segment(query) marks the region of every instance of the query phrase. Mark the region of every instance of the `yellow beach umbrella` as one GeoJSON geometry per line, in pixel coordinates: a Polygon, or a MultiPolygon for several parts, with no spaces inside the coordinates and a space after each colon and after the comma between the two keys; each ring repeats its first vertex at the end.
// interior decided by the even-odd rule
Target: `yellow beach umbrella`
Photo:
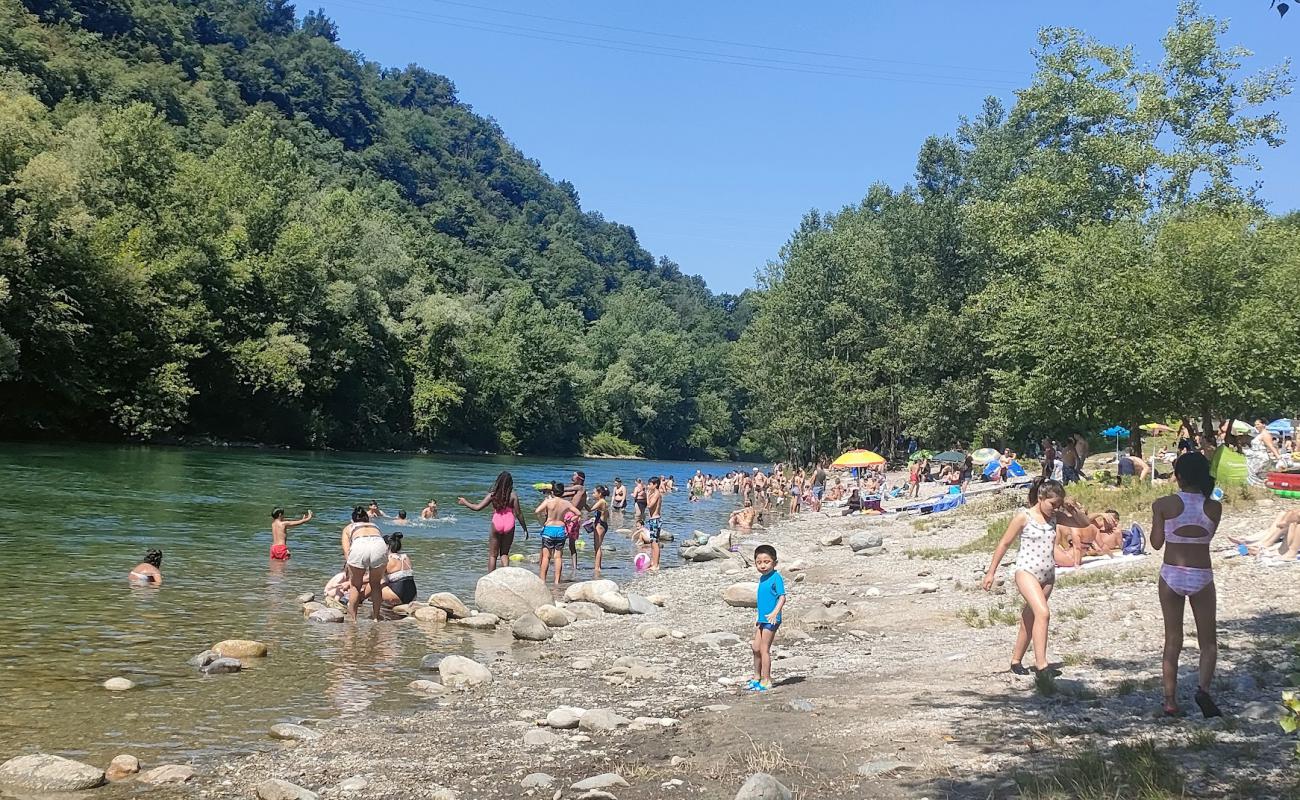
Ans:
{"type": "Polygon", "coordinates": [[[1171,427],[1162,423],[1154,422],[1150,422],[1139,426],[1140,429],[1153,434],[1166,433],[1172,430],[1171,427]]]}
{"type": "Polygon", "coordinates": [[[877,453],[863,449],[854,449],[843,454],[832,463],[833,467],[849,468],[877,466],[886,463],[886,459],[877,453]]]}

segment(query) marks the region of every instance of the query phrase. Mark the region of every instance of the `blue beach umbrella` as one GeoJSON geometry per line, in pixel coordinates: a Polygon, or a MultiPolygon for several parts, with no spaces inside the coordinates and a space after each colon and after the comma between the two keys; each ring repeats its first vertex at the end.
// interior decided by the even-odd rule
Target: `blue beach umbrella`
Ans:
{"type": "Polygon", "coordinates": [[[1293,424],[1290,419],[1283,418],[1275,420],[1267,425],[1266,429],[1271,433],[1284,436],[1292,435],[1294,431],[1293,424]]]}
{"type": "Polygon", "coordinates": [[[1116,437],[1116,457],[1119,458],[1119,440],[1122,438],[1129,438],[1130,434],[1129,430],[1119,425],[1115,425],[1101,431],[1101,435],[1108,437],[1116,437]]]}

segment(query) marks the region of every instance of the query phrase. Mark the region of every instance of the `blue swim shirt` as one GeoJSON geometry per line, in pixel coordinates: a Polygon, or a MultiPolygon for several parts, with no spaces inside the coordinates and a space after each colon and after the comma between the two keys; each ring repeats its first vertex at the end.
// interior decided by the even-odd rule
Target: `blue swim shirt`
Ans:
{"type": "MultiPolygon", "coordinates": [[[[767,623],[767,615],[774,611],[780,598],[786,594],[782,576],[774,568],[773,571],[760,578],[757,594],[757,604],[758,622],[767,623]]],[[[781,620],[779,615],[775,623],[779,624],[781,620]]]]}

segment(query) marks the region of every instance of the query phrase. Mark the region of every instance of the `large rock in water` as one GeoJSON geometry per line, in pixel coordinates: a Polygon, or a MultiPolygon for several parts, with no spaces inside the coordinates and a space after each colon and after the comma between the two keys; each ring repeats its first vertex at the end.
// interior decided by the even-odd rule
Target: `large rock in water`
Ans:
{"type": "Polygon", "coordinates": [[[520,640],[539,642],[549,640],[554,635],[549,627],[539,617],[532,613],[528,613],[517,618],[512,625],[511,630],[513,637],[520,640]]]}
{"type": "Polygon", "coordinates": [[[33,790],[51,792],[81,791],[99,786],[105,782],[105,772],[97,767],[73,760],[49,754],[31,754],[13,758],[0,765],[0,783],[7,783],[33,790]]]}
{"type": "Polygon", "coordinates": [[[768,773],[753,773],[737,793],[734,800],[792,800],[793,795],[790,790],[768,773]]]}
{"type": "Polygon", "coordinates": [[[471,616],[472,612],[455,594],[448,592],[439,592],[430,596],[427,605],[444,610],[450,619],[459,619],[471,616]]]}
{"type": "Polygon", "coordinates": [[[253,640],[233,639],[220,642],[213,646],[212,650],[222,657],[241,659],[266,657],[268,650],[267,644],[253,640]]]}
{"type": "Polygon", "coordinates": [[[507,620],[513,620],[526,614],[530,614],[538,607],[552,602],[552,596],[543,580],[533,572],[518,567],[502,567],[485,575],[476,583],[475,602],[479,609],[507,620]]]}
{"type": "Polygon", "coordinates": [[[758,584],[754,582],[737,582],[724,589],[722,595],[725,603],[729,606],[755,608],[757,607],[757,598],[758,584]]]}
{"type": "Polygon", "coordinates": [[[883,533],[878,530],[869,530],[855,533],[849,540],[849,545],[853,552],[857,552],[873,548],[877,548],[883,546],[883,533]]]}
{"type": "Polygon", "coordinates": [[[129,754],[122,754],[113,758],[106,772],[106,776],[109,781],[115,781],[122,780],[140,771],[140,763],[138,758],[129,754]]]}
{"type": "Polygon", "coordinates": [[[137,780],[143,783],[159,785],[168,784],[181,784],[190,781],[196,772],[189,765],[171,764],[156,767],[140,774],[137,780]]]}
{"type": "Polygon", "coordinates": [[[599,579],[574,583],[567,588],[565,594],[565,600],[569,602],[594,602],[595,598],[601,595],[618,591],[618,586],[614,581],[606,579],[599,579]]]}
{"type": "Polygon", "coordinates": [[[490,670],[484,665],[467,657],[456,655],[449,655],[442,659],[438,668],[442,684],[453,689],[469,688],[491,682],[492,678],[490,670]]]}

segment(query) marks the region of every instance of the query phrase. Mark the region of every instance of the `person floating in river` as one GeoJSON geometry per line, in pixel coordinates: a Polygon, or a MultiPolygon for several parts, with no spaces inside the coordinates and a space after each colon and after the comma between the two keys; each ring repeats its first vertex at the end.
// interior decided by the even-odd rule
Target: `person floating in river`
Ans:
{"type": "Polygon", "coordinates": [[[160,568],[163,554],[160,549],[149,549],[145,555],[141,563],[137,565],[130,571],[128,579],[131,584],[139,586],[162,586],[163,578],[160,568]]]}
{"type": "Polygon", "coordinates": [[[272,522],[271,526],[272,540],[270,551],[270,558],[274,560],[287,560],[291,557],[287,542],[288,530],[304,524],[312,519],[312,513],[309,509],[300,519],[289,521],[284,519],[285,511],[277,506],[271,513],[272,522]]]}

